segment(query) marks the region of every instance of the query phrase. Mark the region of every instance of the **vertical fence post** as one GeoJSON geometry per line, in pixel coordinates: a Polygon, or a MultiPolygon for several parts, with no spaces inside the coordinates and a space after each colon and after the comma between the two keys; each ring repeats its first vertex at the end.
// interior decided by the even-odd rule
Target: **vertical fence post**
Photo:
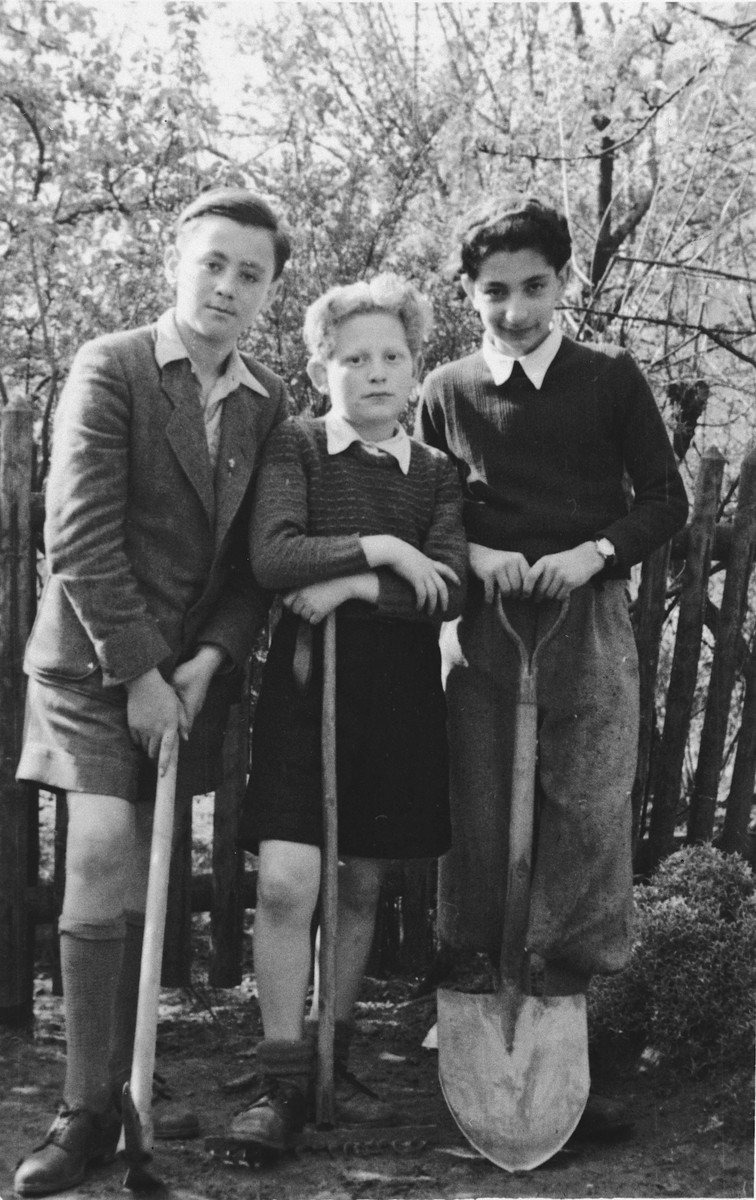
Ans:
{"type": "Polygon", "coordinates": [[[215,794],[213,829],[211,921],[212,943],[208,982],[215,987],[232,987],[241,983],[244,909],[243,887],[244,853],[236,844],[241,804],[246,784],[250,716],[249,681],[247,676],[243,702],[231,708],[223,750],[224,781],[215,794]]]}
{"type": "Polygon", "coordinates": [[[0,412],[0,964],[0,1024],[23,1024],[31,1018],[33,993],[33,938],[27,891],[28,806],[34,791],[27,784],[17,782],[14,776],[21,744],[25,687],[22,666],[24,648],[30,627],[33,601],[30,505],[33,444],[31,406],[24,401],[12,401],[0,412]]]}
{"type": "Polygon", "coordinates": [[[638,759],[632,797],[633,823],[633,842],[635,848],[644,832],[643,826],[649,786],[656,721],[655,693],[660,645],[664,621],[671,543],[666,543],[645,560],[638,597],[636,635],[639,663],[639,718],[638,759]]]}
{"type": "Polygon", "coordinates": [[[437,882],[436,862],[410,862],[403,863],[402,870],[401,911],[402,915],[402,939],[399,959],[403,969],[421,972],[426,971],[432,958],[433,944],[433,924],[431,917],[437,882]]]}
{"type": "Polygon", "coordinates": [[[57,923],[63,907],[66,877],[66,859],[68,815],[66,792],[62,790],[55,790],[54,860],[53,888],[54,902],[54,924],[52,976],[52,994],[58,996],[63,996],[63,988],[60,955],[60,940],[57,934],[57,923]]]}
{"type": "Polygon", "coordinates": [[[756,543],[756,444],[751,443],[742,463],[731,549],[724,587],[714,655],[687,831],[687,841],[692,843],[709,841],[713,835],[720,772],[726,735],[731,697],[735,682],[737,649],[756,543]]]}
{"type": "Polygon", "coordinates": [[[713,446],[704,453],[697,483],[692,519],[690,524],[685,567],[680,598],[678,623],[665,711],[665,716],[649,831],[651,866],[655,865],[673,850],[684,758],[696,685],[717,511],[725,463],[724,456],[713,446]]]}
{"type": "Polygon", "coordinates": [[[737,852],[749,858],[749,842],[748,831],[750,816],[754,801],[754,786],[756,779],[756,638],[754,638],[744,676],[745,690],[740,729],[730,791],[727,802],[720,847],[725,852],[737,852]]]}

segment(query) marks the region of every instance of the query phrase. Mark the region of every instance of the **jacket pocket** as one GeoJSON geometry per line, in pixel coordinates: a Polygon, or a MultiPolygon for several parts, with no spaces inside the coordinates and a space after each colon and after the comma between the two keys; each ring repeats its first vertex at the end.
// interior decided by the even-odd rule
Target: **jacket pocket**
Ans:
{"type": "Polygon", "coordinates": [[[59,580],[51,576],[46,582],[40,599],[38,611],[26,648],[24,667],[26,672],[40,678],[80,681],[93,675],[101,669],[94,647],[71,605],[59,580]]]}

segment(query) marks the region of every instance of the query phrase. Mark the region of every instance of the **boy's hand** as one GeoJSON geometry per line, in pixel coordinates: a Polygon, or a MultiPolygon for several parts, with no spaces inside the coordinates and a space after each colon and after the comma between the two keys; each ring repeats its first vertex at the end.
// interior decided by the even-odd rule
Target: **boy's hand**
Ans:
{"type": "Polygon", "coordinates": [[[323,621],[326,616],[346,601],[352,599],[360,599],[372,603],[377,603],[379,590],[377,575],[372,572],[366,572],[358,575],[342,577],[309,585],[286,593],[282,598],[284,605],[303,619],[314,625],[323,621]]]}
{"type": "Polygon", "coordinates": [[[592,542],[586,542],[571,550],[544,556],[530,568],[523,583],[522,593],[525,598],[532,597],[537,600],[551,599],[564,600],[576,588],[582,586],[603,569],[605,562],[592,542]]]}
{"type": "Polygon", "coordinates": [[[361,544],[371,567],[388,566],[415,589],[417,610],[424,608],[431,615],[439,608],[443,611],[447,610],[449,600],[447,582],[451,582],[459,586],[460,581],[453,569],[444,563],[431,559],[421,551],[393,535],[374,535],[361,538],[361,544]]]}
{"type": "Polygon", "coordinates": [[[163,774],[167,766],[170,749],[178,731],[183,736],[187,736],[187,718],[181,701],[171,685],[164,680],[157,668],[153,668],[137,678],[126,683],[127,693],[127,721],[132,740],[146,752],[151,759],[159,759],[159,769],[163,774]]]}
{"type": "Polygon", "coordinates": [[[469,543],[469,560],[472,573],[483,582],[486,603],[493,604],[497,591],[504,597],[519,597],[522,593],[524,582],[530,569],[526,558],[518,552],[493,549],[479,544],[469,543]]]}
{"type": "Polygon", "coordinates": [[[182,731],[182,737],[187,738],[204,703],[210,682],[224,660],[224,651],[216,645],[206,644],[200,646],[195,655],[177,667],[172,676],[173,687],[183,707],[186,719],[186,731],[182,731]]]}

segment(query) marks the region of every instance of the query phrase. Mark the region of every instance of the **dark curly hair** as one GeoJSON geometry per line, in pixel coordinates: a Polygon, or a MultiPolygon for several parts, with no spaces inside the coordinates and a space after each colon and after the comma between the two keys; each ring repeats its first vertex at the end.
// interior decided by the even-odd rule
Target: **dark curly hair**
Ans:
{"type": "Polygon", "coordinates": [[[485,258],[496,252],[529,249],[539,252],[558,273],[570,259],[572,244],[566,217],[532,197],[514,204],[510,201],[488,201],[469,212],[458,227],[460,248],[457,271],[475,279],[485,258]]]}

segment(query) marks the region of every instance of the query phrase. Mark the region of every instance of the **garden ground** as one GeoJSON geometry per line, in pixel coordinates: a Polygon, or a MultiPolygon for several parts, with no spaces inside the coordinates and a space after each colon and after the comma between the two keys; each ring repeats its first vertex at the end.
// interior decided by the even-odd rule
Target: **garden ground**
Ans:
{"type": "MultiPolygon", "coordinates": [[[[170,1200],[406,1200],[410,1198],[537,1197],[745,1197],[753,1195],[752,1097],[745,1094],[733,1105],[728,1072],[682,1084],[648,1061],[594,1070],[594,1081],[606,1095],[623,1099],[637,1122],[632,1138],[616,1144],[569,1146],[543,1167],[528,1173],[507,1174],[478,1156],[459,1133],[439,1092],[436,1054],[421,1047],[435,1016],[433,996],[415,997],[415,979],[366,980],[359,1008],[354,1060],[355,1073],[402,1113],[411,1129],[398,1128],[391,1142],[361,1149],[303,1150],[269,1169],[225,1166],[206,1155],[202,1140],[158,1144],[153,1168],[170,1186],[170,1200]]],[[[222,1084],[253,1069],[253,1046],[261,1030],[252,974],[239,989],[211,990],[202,983],[204,956],[200,951],[195,985],[189,990],[163,992],[158,1042],[158,1065],[176,1096],[202,1114],[204,1134],[219,1131],[244,1101],[244,1096],[223,1092],[222,1084]]],[[[15,1163],[44,1133],[61,1091],[64,1065],[62,1002],[51,994],[49,980],[38,978],[33,1034],[0,1034],[0,1068],[4,1085],[0,1101],[0,1200],[10,1200],[15,1163]]],[[[66,1195],[92,1198],[124,1196],[122,1165],[102,1166],[85,1184],[66,1195]]]]}

